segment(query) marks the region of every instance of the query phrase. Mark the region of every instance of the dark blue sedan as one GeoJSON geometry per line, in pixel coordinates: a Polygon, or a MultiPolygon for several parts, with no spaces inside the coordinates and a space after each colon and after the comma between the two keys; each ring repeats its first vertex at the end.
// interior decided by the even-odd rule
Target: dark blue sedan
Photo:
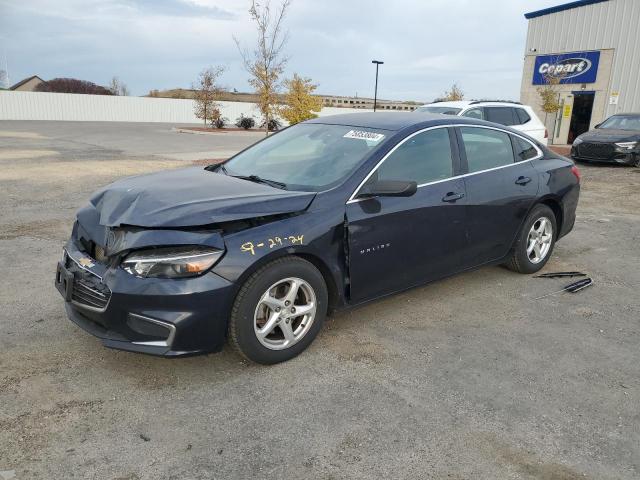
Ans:
{"type": "Polygon", "coordinates": [[[552,254],[555,242],[573,229],[579,194],[579,173],[574,164],[519,132],[503,126],[466,118],[415,113],[360,113],[318,118],[286,129],[246,149],[220,165],[188,168],[122,179],[94,194],[89,204],[80,210],[56,274],[56,286],[63,296],[69,318],[113,348],[167,356],[177,356],[219,351],[227,339],[248,359],[267,364],[282,362],[302,352],[316,337],[328,313],[485,265],[498,263],[525,274],[540,270],[552,254]]]}

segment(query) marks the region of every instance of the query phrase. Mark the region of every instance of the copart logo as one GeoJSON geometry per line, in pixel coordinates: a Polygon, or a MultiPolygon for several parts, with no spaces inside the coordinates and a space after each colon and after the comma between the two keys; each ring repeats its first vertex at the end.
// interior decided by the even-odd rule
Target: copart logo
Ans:
{"type": "Polygon", "coordinates": [[[577,57],[560,60],[555,63],[542,63],[539,67],[538,72],[542,75],[546,75],[554,77],[567,78],[575,77],[583,74],[591,68],[592,63],[589,59],[577,57]]]}

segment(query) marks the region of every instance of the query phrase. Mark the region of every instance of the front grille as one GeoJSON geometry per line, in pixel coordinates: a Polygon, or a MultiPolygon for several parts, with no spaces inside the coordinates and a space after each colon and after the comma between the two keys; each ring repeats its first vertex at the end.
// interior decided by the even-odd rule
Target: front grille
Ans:
{"type": "Polygon", "coordinates": [[[89,284],[87,281],[80,278],[76,278],[73,283],[72,300],[73,301],[79,304],[101,310],[105,309],[109,301],[111,293],[106,286],[101,292],[97,286],[89,284]]]}
{"type": "Polygon", "coordinates": [[[614,154],[614,147],[612,144],[600,143],[593,143],[583,142],[577,146],[578,157],[582,158],[601,159],[607,159],[611,158],[614,154]]]}
{"type": "Polygon", "coordinates": [[[105,310],[108,304],[111,294],[110,290],[101,280],[98,276],[80,267],[70,256],[65,253],[64,266],[74,275],[73,286],[71,293],[71,300],[76,304],[98,310],[105,310]]]}

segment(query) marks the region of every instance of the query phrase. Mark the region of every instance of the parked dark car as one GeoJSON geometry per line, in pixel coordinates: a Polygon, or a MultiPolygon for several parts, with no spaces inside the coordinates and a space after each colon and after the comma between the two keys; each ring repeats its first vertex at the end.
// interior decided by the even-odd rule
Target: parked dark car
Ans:
{"type": "Polygon", "coordinates": [[[328,311],[345,308],[487,264],[504,264],[521,274],[541,270],[552,253],[555,241],[573,229],[579,193],[579,173],[571,161],[557,155],[515,130],[479,120],[439,115],[389,112],[336,115],[304,122],[266,138],[219,165],[172,170],[120,180],[94,194],[89,204],[80,210],[57,270],[56,284],[65,299],[69,318],[112,348],[174,357],[220,350],[227,338],[243,355],[256,362],[270,364],[290,359],[305,349],[317,335],[328,311]]]}
{"type": "Polygon", "coordinates": [[[573,143],[571,151],[571,156],[574,160],[616,163],[636,166],[640,166],[640,113],[630,113],[613,115],[590,131],[578,136],[573,143]]]}

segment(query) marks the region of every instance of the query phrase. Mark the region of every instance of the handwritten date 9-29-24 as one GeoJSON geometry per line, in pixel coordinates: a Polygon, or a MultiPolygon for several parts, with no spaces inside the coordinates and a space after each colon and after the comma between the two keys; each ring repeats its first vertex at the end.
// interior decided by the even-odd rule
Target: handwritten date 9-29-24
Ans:
{"type": "Polygon", "coordinates": [[[304,235],[292,235],[282,237],[276,236],[260,242],[251,242],[251,241],[243,243],[240,248],[242,252],[247,252],[254,256],[257,249],[264,248],[272,249],[289,244],[292,245],[303,243],[304,235]]]}

